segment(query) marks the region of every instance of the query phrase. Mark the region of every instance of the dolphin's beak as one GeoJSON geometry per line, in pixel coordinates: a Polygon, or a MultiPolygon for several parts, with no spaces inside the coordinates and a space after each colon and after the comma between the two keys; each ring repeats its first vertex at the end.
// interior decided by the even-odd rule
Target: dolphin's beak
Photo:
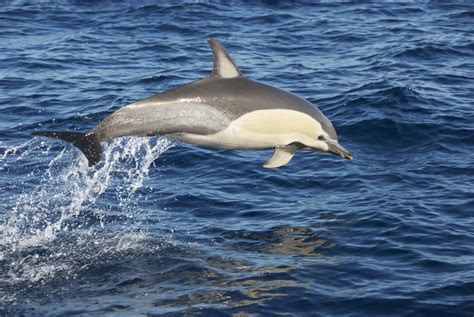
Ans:
{"type": "Polygon", "coordinates": [[[347,150],[338,143],[339,142],[327,140],[326,142],[329,148],[328,151],[332,153],[340,156],[346,159],[351,160],[352,160],[352,153],[347,150]]]}

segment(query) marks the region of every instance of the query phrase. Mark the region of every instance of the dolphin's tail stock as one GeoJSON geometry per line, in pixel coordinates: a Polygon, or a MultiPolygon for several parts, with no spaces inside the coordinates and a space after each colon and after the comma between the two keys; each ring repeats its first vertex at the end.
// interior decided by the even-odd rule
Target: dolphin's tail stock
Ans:
{"type": "Polygon", "coordinates": [[[90,167],[96,164],[100,161],[102,154],[102,148],[98,139],[94,133],[90,134],[78,132],[51,131],[40,131],[38,132],[33,132],[32,135],[35,136],[42,136],[65,140],[66,141],[71,143],[81,150],[88,160],[89,166],[90,167]]]}

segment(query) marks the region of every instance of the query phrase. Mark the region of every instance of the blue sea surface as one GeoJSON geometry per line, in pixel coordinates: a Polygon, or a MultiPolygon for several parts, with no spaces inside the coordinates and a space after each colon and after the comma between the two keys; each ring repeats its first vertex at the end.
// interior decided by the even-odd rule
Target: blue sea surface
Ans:
{"type": "Polygon", "coordinates": [[[388,3],[232,2],[221,4],[196,1],[157,4],[152,1],[4,1],[0,7],[0,316],[453,316],[474,316],[474,3],[388,3]],[[273,151],[208,150],[162,137],[126,137],[104,144],[104,159],[95,167],[89,168],[83,155],[72,145],[52,139],[31,137],[32,131],[49,130],[88,131],[112,112],[134,101],[207,76],[212,68],[212,56],[206,39],[214,38],[224,45],[245,76],[292,92],[314,103],[334,123],[342,145],[354,154],[352,162],[324,153],[298,152],[288,165],[278,169],[261,168],[273,151]]]}

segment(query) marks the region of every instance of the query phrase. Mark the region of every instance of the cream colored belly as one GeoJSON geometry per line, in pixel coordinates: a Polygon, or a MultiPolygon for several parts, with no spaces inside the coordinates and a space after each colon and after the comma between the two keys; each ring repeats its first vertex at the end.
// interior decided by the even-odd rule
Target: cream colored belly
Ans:
{"type": "Polygon", "coordinates": [[[217,133],[209,135],[203,135],[184,133],[171,135],[172,137],[185,142],[207,147],[230,149],[261,149],[272,148],[297,142],[309,146],[313,145],[321,132],[321,125],[313,118],[303,113],[291,110],[275,109],[270,110],[260,110],[247,113],[231,123],[226,129],[217,133]]]}

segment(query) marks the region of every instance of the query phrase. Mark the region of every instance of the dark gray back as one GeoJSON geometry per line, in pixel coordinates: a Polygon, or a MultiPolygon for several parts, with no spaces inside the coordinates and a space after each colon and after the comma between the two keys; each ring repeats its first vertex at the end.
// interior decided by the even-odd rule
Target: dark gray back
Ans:
{"type": "Polygon", "coordinates": [[[268,85],[246,79],[245,77],[225,78],[208,77],[201,80],[155,95],[142,101],[151,103],[170,102],[174,102],[180,99],[187,99],[199,98],[208,105],[225,115],[230,121],[234,120],[247,113],[258,110],[277,109],[287,109],[302,112],[312,117],[319,122],[332,139],[337,140],[337,135],[330,121],[313,105],[307,101],[291,93],[268,85]]]}

